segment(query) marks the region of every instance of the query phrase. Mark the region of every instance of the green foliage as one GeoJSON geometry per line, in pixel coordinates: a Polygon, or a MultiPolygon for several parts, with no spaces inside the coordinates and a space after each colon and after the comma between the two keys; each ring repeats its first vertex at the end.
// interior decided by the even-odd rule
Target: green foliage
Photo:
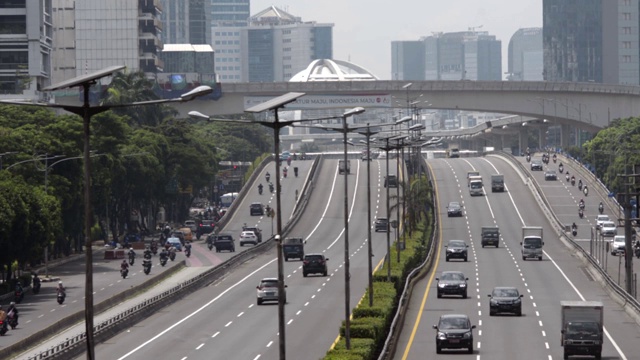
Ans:
{"type": "Polygon", "coordinates": [[[341,338],[333,349],[328,352],[324,359],[325,360],[370,360],[375,359],[375,355],[372,350],[375,346],[375,342],[373,339],[365,338],[351,338],[351,343],[350,341],[351,349],[346,351],[346,346],[345,339],[341,338]]]}

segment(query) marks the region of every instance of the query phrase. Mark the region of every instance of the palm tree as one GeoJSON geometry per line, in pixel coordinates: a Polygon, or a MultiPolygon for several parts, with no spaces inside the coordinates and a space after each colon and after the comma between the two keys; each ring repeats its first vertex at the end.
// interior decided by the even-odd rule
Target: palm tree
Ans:
{"type": "Polygon", "coordinates": [[[396,200],[394,205],[389,206],[391,211],[396,210],[400,208],[400,204],[404,203],[406,211],[404,218],[410,237],[420,221],[427,218],[429,213],[432,200],[432,189],[427,177],[424,175],[418,178],[417,176],[412,179],[408,187],[406,181],[398,182],[398,195],[389,196],[391,201],[396,200]]]}

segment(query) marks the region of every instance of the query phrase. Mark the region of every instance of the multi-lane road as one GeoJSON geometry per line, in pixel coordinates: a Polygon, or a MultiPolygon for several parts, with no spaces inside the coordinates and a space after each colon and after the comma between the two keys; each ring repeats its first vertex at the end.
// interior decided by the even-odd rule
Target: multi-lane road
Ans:
{"type": "MultiPolygon", "coordinates": [[[[469,243],[469,262],[444,261],[445,249],[441,246],[432,272],[416,285],[395,357],[397,359],[423,359],[427,353],[429,358],[444,358],[447,354],[435,355],[435,331],[432,327],[443,313],[460,313],[469,315],[474,325],[474,352],[472,356],[476,359],[511,359],[521,357],[536,359],[561,359],[563,354],[560,344],[560,300],[599,300],[605,303],[605,324],[606,332],[603,357],[609,359],[637,359],[636,348],[640,332],[636,323],[614,302],[586,272],[581,262],[564,246],[540,210],[523,177],[518,174],[516,167],[497,157],[460,159],[436,159],[429,162],[437,179],[439,211],[442,217],[440,245],[450,239],[464,239],[469,243]],[[523,316],[489,316],[489,301],[487,296],[494,286],[516,286],[523,295],[523,316]],[[461,270],[469,279],[469,298],[436,298],[434,277],[444,270],[461,270]],[[471,197],[466,185],[466,173],[473,170],[480,171],[488,182],[489,174],[504,173],[507,192],[491,194],[489,186],[487,196],[471,197]],[[522,226],[541,226],[544,231],[544,261],[522,261],[519,246],[522,226]],[[501,243],[499,248],[480,246],[480,228],[488,225],[500,226],[501,243]],[[464,216],[460,218],[447,218],[445,206],[450,200],[464,203],[464,216]]],[[[554,185],[545,184],[544,190],[560,191],[562,184],[557,181],[554,185]]],[[[542,175],[535,174],[535,180],[544,182],[542,175]]]]}
{"type": "MultiPolygon", "coordinates": [[[[263,277],[275,277],[277,273],[275,248],[271,252],[260,255],[236,269],[226,277],[208,287],[193,293],[164,311],[160,312],[138,324],[133,328],[96,347],[96,356],[100,358],[129,359],[149,358],[190,359],[228,358],[239,359],[278,359],[277,306],[273,304],[257,305],[255,287],[263,277]]],[[[344,208],[343,176],[338,174],[338,160],[325,160],[320,167],[308,208],[288,236],[301,236],[306,239],[305,253],[324,253],[329,259],[329,276],[301,276],[301,261],[289,261],[284,264],[285,282],[287,286],[286,323],[286,349],[288,357],[294,359],[321,358],[337,337],[340,322],[344,317],[344,208]]],[[[366,162],[352,160],[351,173],[348,178],[350,228],[350,243],[351,305],[355,306],[365,291],[368,277],[367,246],[367,212],[366,189],[366,162]]],[[[385,193],[382,186],[384,162],[372,161],[372,199],[373,217],[384,217],[386,213],[385,193]]],[[[386,252],[386,234],[372,232],[374,265],[380,264],[386,252]]],[[[239,212],[227,229],[249,221],[239,212]]],[[[243,201],[248,204],[261,198],[253,189],[243,201]]],[[[284,199],[288,196],[290,179],[285,179],[283,186],[284,199]]]]}

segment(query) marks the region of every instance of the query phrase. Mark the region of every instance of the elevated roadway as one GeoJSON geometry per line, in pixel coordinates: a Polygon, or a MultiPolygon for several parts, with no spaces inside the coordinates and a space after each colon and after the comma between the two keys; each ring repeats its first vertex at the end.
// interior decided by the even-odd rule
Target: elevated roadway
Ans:
{"type": "Polygon", "coordinates": [[[438,355],[435,351],[435,330],[430,327],[436,324],[439,316],[446,313],[465,313],[477,327],[474,331],[474,359],[511,359],[520,357],[540,359],[559,359],[563,356],[560,344],[560,300],[602,300],[605,305],[605,323],[606,331],[603,359],[631,359],[635,357],[635,344],[640,333],[637,325],[588,274],[579,260],[560,241],[540,209],[523,178],[512,164],[498,157],[460,159],[436,159],[428,161],[436,177],[439,211],[442,220],[439,252],[432,271],[416,284],[394,359],[422,359],[426,356],[430,358],[446,358],[447,354],[438,355]],[[489,301],[487,296],[494,286],[516,286],[523,295],[523,316],[489,316],[489,301]],[[469,299],[451,298],[436,299],[436,278],[443,270],[461,270],[469,277],[469,299]],[[507,192],[503,193],[489,193],[481,197],[470,197],[466,184],[466,171],[479,170],[487,180],[491,173],[504,173],[507,192]],[[542,226],[545,240],[543,261],[522,260],[520,253],[521,226],[542,226]],[[445,251],[444,245],[448,239],[465,239],[469,244],[469,262],[444,261],[445,251]],[[480,247],[480,227],[498,225],[501,232],[500,248],[480,247]],[[464,205],[464,218],[447,218],[445,205],[450,201],[461,201],[464,205]]]}

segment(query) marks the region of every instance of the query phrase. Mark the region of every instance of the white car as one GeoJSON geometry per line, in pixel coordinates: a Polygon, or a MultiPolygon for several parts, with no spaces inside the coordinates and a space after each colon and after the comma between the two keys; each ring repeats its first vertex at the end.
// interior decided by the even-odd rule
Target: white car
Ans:
{"type": "Polygon", "coordinates": [[[602,223],[606,221],[610,221],[610,219],[608,215],[597,215],[596,220],[596,228],[598,229],[601,227],[602,223]]]}
{"type": "Polygon", "coordinates": [[[195,220],[186,220],[184,223],[184,227],[190,228],[193,233],[194,233],[197,231],[198,227],[198,225],[195,220]]]}
{"type": "Polygon", "coordinates": [[[624,235],[615,235],[612,242],[611,249],[611,254],[614,255],[619,255],[624,254],[626,244],[624,235]]]}
{"type": "MultiPolygon", "coordinates": [[[[278,286],[278,278],[263,278],[257,288],[257,305],[261,305],[264,301],[279,301],[278,286]]],[[[286,304],[286,289],[283,295],[284,301],[286,304]]],[[[288,285],[284,285],[285,289],[288,285]]]]}
{"type": "Polygon", "coordinates": [[[258,238],[254,232],[252,231],[243,231],[240,236],[240,246],[244,246],[244,244],[250,244],[257,245],[258,243],[258,238]]]}
{"type": "Polygon", "coordinates": [[[602,236],[605,237],[613,237],[618,234],[617,233],[617,227],[615,223],[611,221],[606,221],[602,223],[600,230],[602,236]]]}

